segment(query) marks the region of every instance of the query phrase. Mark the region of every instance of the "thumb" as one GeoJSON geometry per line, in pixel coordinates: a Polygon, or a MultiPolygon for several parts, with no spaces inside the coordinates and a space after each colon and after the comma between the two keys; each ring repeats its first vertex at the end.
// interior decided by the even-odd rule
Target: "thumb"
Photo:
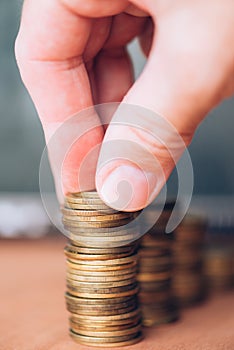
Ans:
{"type": "Polygon", "coordinates": [[[110,206],[119,210],[135,211],[143,208],[154,200],[159,193],[186,147],[190,142],[197,123],[189,113],[189,106],[183,101],[179,101],[176,90],[170,80],[166,75],[162,79],[162,73],[151,55],[148,63],[141,77],[130,90],[123,101],[119,106],[106,132],[99,157],[96,175],[96,187],[102,199],[110,206]]]}

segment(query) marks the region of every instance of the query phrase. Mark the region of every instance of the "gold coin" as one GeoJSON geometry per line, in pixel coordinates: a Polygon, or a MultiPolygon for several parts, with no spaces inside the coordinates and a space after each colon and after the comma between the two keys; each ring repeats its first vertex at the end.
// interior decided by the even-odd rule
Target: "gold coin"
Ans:
{"type": "Polygon", "coordinates": [[[107,206],[99,197],[96,191],[91,191],[83,193],[68,194],[65,200],[65,208],[62,209],[64,225],[68,232],[68,237],[74,241],[65,248],[65,253],[67,257],[67,288],[66,299],[67,309],[71,312],[70,325],[70,332],[73,338],[80,343],[96,346],[107,347],[129,345],[138,341],[141,337],[140,327],[141,321],[141,314],[138,308],[137,294],[139,289],[136,279],[136,275],[138,256],[136,252],[136,243],[131,242],[141,237],[135,224],[132,222],[139,213],[118,212],[107,206]]]}
{"type": "Polygon", "coordinates": [[[96,321],[104,321],[104,322],[117,320],[121,320],[133,318],[139,314],[139,310],[138,309],[131,312],[129,312],[125,314],[110,316],[99,316],[101,315],[96,316],[92,316],[86,317],[85,315],[79,316],[81,315],[77,316],[76,314],[71,314],[72,319],[76,320],[77,319],[81,319],[95,322],[96,321]]]}
{"type": "Polygon", "coordinates": [[[103,343],[102,338],[101,339],[100,343],[96,342],[93,342],[91,337],[81,336],[70,330],[70,334],[73,339],[77,342],[81,344],[89,346],[91,345],[92,346],[95,344],[96,347],[99,346],[103,348],[106,347],[110,348],[111,347],[118,347],[134,345],[135,344],[142,340],[142,334],[139,332],[136,336],[131,339],[123,341],[122,339],[119,341],[118,337],[116,337],[117,339],[113,342],[109,342],[103,343]]]}
{"type": "Polygon", "coordinates": [[[119,265],[114,265],[108,266],[104,265],[96,266],[89,265],[85,265],[74,263],[71,262],[67,260],[67,264],[69,268],[72,268],[79,271],[92,271],[96,273],[96,272],[103,271],[110,271],[123,270],[131,268],[135,266],[136,266],[137,262],[135,261],[132,262],[127,264],[119,265]]]}
{"type": "Polygon", "coordinates": [[[76,240],[77,244],[87,247],[91,246],[92,247],[108,247],[113,248],[119,245],[128,245],[132,242],[133,243],[137,240],[138,240],[139,236],[138,234],[134,234],[122,236],[107,236],[103,237],[99,236],[95,236],[95,235],[91,236],[74,235],[73,233],[69,233],[69,237],[73,239],[71,240],[76,240]]]}
{"type": "MultiPolygon", "coordinates": [[[[110,220],[107,222],[111,221],[118,222],[126,222],[126,224],[124,225],[108,227],[103,226],[90,227],[86,225],[87,226],[74,227],[74,229],[77,229],[77,232],[80,231],[88,233],[88,230],[91,234],[92,232],[99,233],[107,233],[107,232],[115,234],[113,233],[117,232],[122,231],[132,232],[139,231],[139,228],[135,221],[130,216],[130,219],[127,218],[118,220],[110,220]]],[[[98,222],[95,223],[98,224],[98,222]]]]}
{"type": "MultiPolygon", "coordinates": [[[[94,261],[99,260],[105,261],[110,259],[114,257],[113,256],[113,254],[94,255],[88,254],[80,254],[72,252],[67,252],[65,249],[65,255],[70,259],[77,260],[94,261]]],[[[130,254],[126,253],[121,253],[119,254],[115,254],[114,256],[117,258],[127,257],[130,254]]]]}
{"type": "Polygon", "coordinates": [[[68,279],[76,280],[77,281],[94,283],[97,282],[112,282],[121,280],[125,280],[133,278],[136,278],[136,272],[134,272],[134,273],[122,275],[121,276],[117,275],[118,276],[96,276],[96,273],[94,276],[93,274],[89,276],[83,275],[74,274],[68,273],[66,275],[68,279]]]}
{"type": "Polygon", "coordinates": [[[80,287],[81,289],[83,288],[87,288],[96,289],[109,288],[113,287],[114,288],[122,286],[132,285],[132,284],[136,283],[136,279],[134,278],[123,280],[106,282],[100,281],[102,282],[96,282],[78,281],[73,279],[69,279],[67,276],[67,283],[72,286],[80,287]]]}
{"type": "Polygon", "coordinates": [[[136,234],[121,236],[104,236],[106,237],[98,236],[94,236],[96,235],[90,236],[75,235],[72,233],[67,234],[72,238],[72,239],[77,241],[77,244],[87,247],[92,246],[90,247],[96,248],[94,247],[101,248],[101,247],[108,248],[113,248],[125,245],[129,245],[131,243],[135,244],[134,243],[138,240],[139,236],[136,234]]]}
{"type": "Polygon", "coordinates": [[[73,290],[74,289],[68,288],[69,295],[70,294],[75,296],[87,298],[88,297],[92,299],[97,298],[97,299],[102,298],[100,299],[111,298],[117,298],[121,297],[134,295],[138,293],[139,289],[139,287],[134,288],[136,289],[131,289],[126,291],[114,293],[106,293],[108,292],[99,293],[93,292],[95,293],[90,293],[86,291],[82,292],[83,291],[78,292],[73,290]]]}
{"type": "Polygon", "coordinates": [[[95,203],[104,205],[108,207],[106,203],[101,200],[99,196],[89,196],[89,197],[85,195],[83,196],[77,196],[73,194],[69,194],[65,197],[65,201],[70,202],[76,203],[79,204],[88,204],[95,203]]]}
{"type": "Polygon", "coordinates": [[[118,213],[102,215],[96,215],[95,211],[93,214],[94,215],[87,216],[89,215],[84,216],[82,215],[67,215],[63,217],[65,221],[86,222],[109,222],[121,220],[126,219],[130,219],[133,217],[128,213],[118,213]]]}
{"type": "MultiPolygon", "coordinates": [[[[130,340],[137,335],[136,334],[137,333],[129,334],[131,335],[117,336],[106,336],[101,337],[95,336],[89,336],[81,335],[77,333],[76,332],[77,336],[89,339],[89,341],[91,340],[93,344],[100,343],[108,343],[108,344],[121,342],[130,340]]],[[[75,333],[74,330],[73,332],[75,333]]]]}
{"type": "Polygon", "coordinates": [[[67,304],[67,310],[71,313],[78,314],[76,315],[81,315],[94,316],[98,314],[102,316],[112,316],[117,314],[121,314],[135,310],[137,307],[137,305],[133,304],[128,306],[124,308],[121,308],[121,306],[117,309],[111,309],[97,308],[93,309],[89,308],[81,308],[71,304],[67,304]]]}
{"type": "Polygon", "coordinates": [[[134,299],[135,301],[135,296],[123,297],[112,299],[111,299],[108,301],[104,299],[103,300],[99,299],[81,298],[77,297],[70,294],[66,292],[65,295],[66,298],[77,303],[80,302],[83,304],[88,305],[94,305],[98,304],[98,305],[102,304],[106,305],[106,303],[111,304],[119,304],[123,302],[133,301],[132,300],[134,299]]]}
{"type": "MultiPolygon", "coordinates": [[[[94,234],[92,235],[82,234],[84,233],[79,234],[75,234],[71,231],[67,234],[70,236],[75,240],[76,240],[77,244],[81,245],[86,244],[87,247],[86,241],[87,242],[94,242],[91,244],[101,244],[101,243],[105,244],[112,243],[114,244],[120,242],[124,242],[124,245],[128,245],[131,243],[135,244],[134,243],[139,239],[139,235],[137,233],[127,234],[123,236],[117,235],[111,235],[99,236],[94,234]]],[[[117,245],[118,246],[114,246],[111,248],[115,248],[119,246],[117,245]]],[[[91,245],[93,248],[95,247],[91,245]]],[[[106,247],[104,244],[104,248],[106,247]]],[[[101,248],[101,246],[98,247],[101,248]]]]}
{"type": "Polygon", "coordinates": [[[69,197],[74,198],[96,198],[101,200],[99,195],[97,191],[93,190],[89,191],[87,191],[72,193],[68,193],[66,196],[67,199],[69,197]]]}
{"type": "Polygon", "coordinates": [[[128,267],[130,266],[125,267],[124,265],[121,265],[122,268],[108,270],[105,268],[104,268],[100,270],[95,270],[95,275],[93,269],[82,269],[82,270],[71,268],[68,265],[67,272],[73,275],[81,276],[94,277],[92,276],[99,277],[114,277],[123,276],[120,278],[124,278],[122,277],[128,275],[126,274],[136,273],[137,269],[137,264],[133,264],[135,265],[128,267]]]}
{"type": "Polygon", "coordinates": [[[106,227],[74,227],[66,226],[65,224],[65,228],[68,227],[66,228],[72,232],[72,233],[84,236],[109,236],[107,237],[114,236],[122,236],[131,234],[135,234],[139,233],[139,232],[135,225],[134,225],[130,223],[126,226],[106,227]]]}
{"type": "MultiPolygon", "coordinates": [[[[93,315],[102,315],[102,312],[108,311],[114,311],[117,315],[119,311],[124,309],[127,310],[127,308],[131,307],[134,309],[130,311],[132,311],[138,307],[137,299],[135,296],[131,301],[119,303],[111,304],[99,304],[98,301],[96,305],[92,304],[88,304],[74,303],[75,302],[68,300],[70,299],[66,299],[66,303],[69,307],[73,306],[72,307],[76,308],[77,312],[74,312],[75,314],[84,312],[92,312],[96,313],[93,315]]],[[[123,312],[120,313],[126,313],[127,311],[123,312]]]]}
{"type": "Polygon", "coordinates": [[[68,209],[81,210],[93,210],[93,211],[97,210],[102,212],[111,213],[116,212],[116,210],[109,207],[105,204],[100,202],[101,201],[91,200],[82,199],[78,201],[73,201],[65,200],[64,205],[64,207],[68,209]]]}
{"type": "Polygon", "coordinates": [[[76,319],[70,318],[73,322],[83,329],[85,328],[88,329],[91,327],[94,327],[100,329],[109,329],[126,326],[131,327],[137,324],[141,321],[141,314],[139,313],[138,312],[137,316],[125,319],[111,320],[110,319],[99,321],[90,321],[89,319],[83,320],[85,319],[76,319]]]}
{"type": "Polygon", "coordinates": [[[111,327],[124,326],[128,325],[128,327],[134,326],[136,322],[140,322],[141,318],[141,314],[138,308],[138,311],[136,315],[128,318],[111,319],[110,317],[114,317],[112,316],[103,316],[103,320],[90,320],[91,316],[87,315],[86,318],[80,318],[79,315],[73,313],[73,314],[70,315],[77,315],[77,319],[72,316],[70,318],[71,321],[82,327],[97,327],[101,328],[106,327],[104,328],[111,327]]]}
{"type": "Polygon", "coordinates": [[[63,217],[62,221],[66,229],[68,229],[68,231],[72,231],[73,228],[81,227],[86,228],[103,228],[116,227],[120,227],[126,225],[130,222],[130,219],[125,219],[106,221],[82,221],[68,220],[64,218],[63,217]]]}
{"type": "Polygon", "coordinates": [[[104,261],[102,260],[94,260],[96,261],[90,260],[74,259],[70,258],[66,261],[76,264],[83,265],[87,265],[96,267],[100,265],[102,266],[104,265],[107,267],[113,265],[119,265],[126,264],[137,261],[138,257],[138,255],[136,254],[131,254],[133,255],[123,257],[121,258],[114,258],[114,256],[113,255],[113,259],[109,259],[104,261]]]}
{"type": "MultiPolygon", "coordinates": [[[[77,269],[86,269],[86,267],[89,268],[98,269],[99,266],[105,266],[107,269],[112,267],[113,266],[119,265],[120,268],[122,264],[123,265],[126,265],[132,263],[137,263],[137,257],[130,257],[126,256],[123,258],[112,259],[104,260],[81,260],[69,258],[67,259],[67,263],[75,264],[77,269]]],[[[128,267],[130,266],[125,266],[128,267]]]]}
{"type": "Polygon", "coordinates": [[[119,258],[128,257],[129,255],[134,253],[134,250],[131,251],[133,252],[127,252],[116,254],[92,254],[80,254],[76,252],[71,252],[71,249],[70,249],[66,247],[64,250],[65,254],[69,259],[80,260],[90,261],[103,260],[109,260],[113,258],[119,258]]]}
{"type": "MultiPolygon", "coordinates": [[[[125,240],[115,241],[113,242],[109,240],[109,241],[104,240],[98,241],[87,240],[85,239],[79,240],[77,239],[77,244],[81,245],[84,247],[88,247],[99,248],[103,247],[107,249],[107,248],[111,248],[128,245],[129,244],[133,241],[131,240],[125,240]]],[[[67,236],[73,239],[72,240],[76,239],[72,234],[71,234],[67,236]]]]}
{"type": "Polygon", "coordinates": [[[136,303],[138,299],[136,295],[131,296],[122,298],[118,298],[112,299],[108,302],[108,300],[104,299],[103,300],[99,299],[94,299],[79,297],[73,296],[66,292],[65,295],[66,301],[76,305],[79,304],[80,307],[103,307],[108,308],[106,307],[112,308],[116,308],[121,306],[122,305],[126,305],[126,306],[133,303],[136,303]]]}
{"type": "Polygon", "coordinates": [[[74,297],[73,298],[66,297],[66,301],[67,305],[73,306],[79,310],[95,311],[97,316],[98,315],[103,311],[110,311],[115,310],[116,313],[118,313],[118,309],[125,309],[129,307],[132,307],[137,308],[138,304],[138,301],[136,296],[132,297],[130,297],[132,298],[127,300],[129,301],[124,301],[116,303],[108,303],[108,300],[105,300],[106,304],[100,303],[100,300],[96,300],[96,304],[91,304],[82,302],[82,298],[78,298],[74,297]],[[76,300],[73,299],[78,299],[78,303],[76,300]]]}
{"type": "Polygon", "coordinates": [[[129,335],[138,333],[141,329],[141,325],[138,325],[134,327],[129,327],[128,329],[115,331],[105,331],[95,330],[89,331],[91,330],[85,330],[81,329],[74,324],[72,322],[71,326],[72,330],[80,334],[81,335],[96,337],[115,337],[129,335]]]}
{"type": "Polygon", "coordinates": [[[110,309],[104,310],[101,308],[89,309],[91,308],[84,308],[76,307],[75,305],[71,304],[67,304],[67,310],[72,313],[74,313],[78,315],[95,315],[99,314],[103,316],[109,316],[119,314],[121,314],[135,310],[137,306],[133,304],[128,306],[124,308],[119,307],[118,309],[110,309]]]}
{"type": "Polygon", "coordinates": [[[90,205],[94,204],[95,205],[99,205],[104,207],[111,208],[105,204],[100,198],[87,198],[83,197],[67,196],[65,199],[65,203],[69,203],[67,204],[73,203],[77,205],[78,206],[85,204],[86,205],[90,205]]]}
{"type": "Polygon", "coordinates": [[[87,248],[76,245],[70,244],[69,245],[68,243],[67,248],[73,250],[71,251],[76,251],[81,254],[89,254],[93,255],[109,254],[116,254],[128,252],[130,254],[136,250],[136,245],[131,245],[118,247],[110,249],[102,248],[87,248]]]}
{"type": "Polygon", "coordinates": [[[115,210],[109,209],[104,210],[99,210],[83,209],[79,210],[70,208],[63,207],[62,206],[61,211],[64,216],[83,216],[81,217],[88,216],[94,216],[92,215],[98,216],[102,216],[119,213],[115,210]]]}
{"type": "Polygon", "coordinates": [[[93,331],[91,330],[110,331],[115,331],[127,329],[130,327],[133,327],[138,325],[141,324],[140,320],[135,320],[135,317],[133,321],[132,319],[132,322],[124,324],[120,325],[122,324],[111,325],[111,326],[100,323],[100,324],[95,323],[94,325],[89,324],[85,324],[73,322],[78,326],[79,326],[79,329],[88,330],[93,331]]]}
{"type": "Polygon", "coordinates": [[[76,281],[68,281],[67,279],[66,283],[68,290],[76,291],[89,294],[93,294],[96,292],[99,294],[105,294],[103,293],[111,294],[111,293],[115,294],[119,292],[123,292],[135,289],[138,285],[135,280],[130,284],[129,284],[122,286],[116,286],[113,284],[110,286],[91,284],[87,286],[86,284],[76,283],[76,281]]]}

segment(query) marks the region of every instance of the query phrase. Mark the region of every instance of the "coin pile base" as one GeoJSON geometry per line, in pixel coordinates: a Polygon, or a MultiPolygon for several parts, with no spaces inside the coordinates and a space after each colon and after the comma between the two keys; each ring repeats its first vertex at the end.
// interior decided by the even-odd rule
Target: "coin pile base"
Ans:
{"type": "Polygon", "coordinates": [[[66,300],[67,308],[70,313],[70,335],[78,343],[87,345],[111,348],[112,347],[132,345],[142,340],[141,324],[141,313],[139,308],[137,295],[139,290],[136,276],[138,255],[136,251],[137,243],[133,241],[134,233],[137,237],[137,232],[133,225],[126,229],[121,227],[134,219],[135,213],[117,212],[109,208],[101,201],[96,192],[85,192],[76,194],[68,195],[65,200],[65,206],[62,210],[63,216],[63,222],[69,232],[70,241],[65,248],[65,253],[67,260],[67,285],[66,300]]]}

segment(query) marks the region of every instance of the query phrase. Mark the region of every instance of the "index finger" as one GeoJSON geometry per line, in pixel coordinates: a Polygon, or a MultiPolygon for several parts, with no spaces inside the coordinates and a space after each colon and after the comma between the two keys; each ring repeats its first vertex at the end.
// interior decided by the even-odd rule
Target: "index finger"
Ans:
{"type": "Polygon", "coordinates": [[[83,18],[72,12],[64,6],[58,1],[49,1],[43,0],[39,2],[32,0],[28,0],[24,3],[21,23],[18,35],[16,41],[16,56],[17,60],[23,80],[35,104],[42,122],[57,122],[64,121],[65,118],[75,113],[82,108],[92,105],[92,99],[89,81],[82,57],[83,52],[91,30],[91,22],[87,19],[83,18]]]}
{"type": "MultiPolygon", "coordinates": [[[[43,126],[47,142],[61,124],[65,122],[70,116],[93,104],[90,85],[82,55],[91,31],[91,21],[79,16],[67,8],[58,1],[41,1],[27,0],[24,4],[21,24],[16,43],[16,55],[22,78],[34,102],[43,126]]],[[[83,122],[91,131],[76,142],[68,153],[63,163],[63,174],[57,174],[58,164],[54,164],[59,157],[53,152],[59,152],[59,148],[51,150],[50,156],[55,179],[58,185],[62,178],[64,192],[70,191],[74,192],[79,190],[76,174],[83,159],[93,146],[101,142],[103,135],[103,131],[96,113],[83,122]]],[[[69,139],[62,138],[57,142],[61,149],[70,148],[69,139]]],[[[96,163],[88,170],[94,181],[96,163]]],[[[83,121],[79,118],[79,123],[83,121]]]]}

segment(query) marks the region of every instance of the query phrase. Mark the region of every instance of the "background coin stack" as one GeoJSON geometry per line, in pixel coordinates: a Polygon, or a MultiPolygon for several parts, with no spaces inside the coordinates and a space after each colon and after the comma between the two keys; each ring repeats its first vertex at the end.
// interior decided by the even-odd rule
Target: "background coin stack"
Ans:
{"type": "Polygon", "coordinates": [[[233,267],[233,249],[231,246],[217,245],[212,246],[208,246],[205,250],[204,257],[204,272],[206,283],[207,288],[209,292],[213,292],[227,290],[232,288],[234,284],[233,267]]]}
{"type": "MultiPolygon", "coordinates": [[[[174,321],[178,319],[178,311],[175,304],[172,292],[171,282],[173,273],[172,266],[172,254],[173,234],[165,234],[165,228],[174,205],[174,202],[167,202],[163,211],[156,223],[141,240],[138,255],[139,255],[138,272],[138,279],[140,287],[139,299],[142,312],[143,326],[151,326],[174,321]]],[[[157,217],[157,207],[152,207],[152,210],[147,210],[145,219],[149,222],[155,222],[155,218],[157,217]]]]}
{"type": "Polygon", "coordinates": [[[106,347],[129,345],[136,343],[142,338],[141,329],[141,316],[137,301],[138,286],[136,278],[137,264],[136,242],[132,240],[138,238],[139,233],[131,222],[135,217],[134,213],[117,212],[109,208],[101,201],[96,192],[84,192],[75,194],[69,194],[65,199],[65,205],[62,209],[64,226],[67,231],[70,241],[65,249],[67,260],[67,291],[66,296],[67,308],[70,313],[70,334],[75,341],[86,345],[106,347]]]}
{"type": "Polygon", "coordinates": [[[206,228],[206,224],[205,220],[199,217],[187,216],[177,228],[175,232],[175,238],[173,246],[174,265],[173,286],[174,294],[176,298],[178,305],[182,306],[182,307],[191,305],[201,300],[205,297],[205,292],[203,270],[203,256],[204,240],[206,228]]]}

